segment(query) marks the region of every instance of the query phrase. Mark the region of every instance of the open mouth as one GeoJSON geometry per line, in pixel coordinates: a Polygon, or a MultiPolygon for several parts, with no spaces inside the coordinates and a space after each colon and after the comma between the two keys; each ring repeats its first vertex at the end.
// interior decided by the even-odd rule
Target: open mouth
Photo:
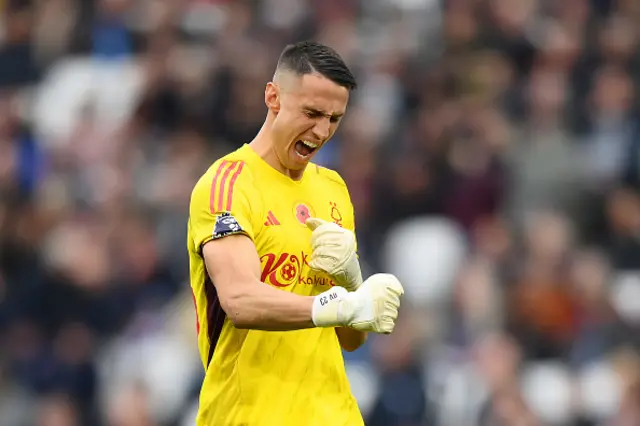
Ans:
{"type": "Polygon", "coordinates": [[[294,148],[297,154],[302,158],[306,158],[310,156],[319,146],[318,144],[312,143],[308,141],[302,140],[298,140],[295,144],[294,148]]]}

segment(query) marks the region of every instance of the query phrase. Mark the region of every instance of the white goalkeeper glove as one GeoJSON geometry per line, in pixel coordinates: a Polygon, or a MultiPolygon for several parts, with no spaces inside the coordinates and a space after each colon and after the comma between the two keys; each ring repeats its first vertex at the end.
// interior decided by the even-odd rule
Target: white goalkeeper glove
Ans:
{"type": "Polygon", "coordinates": [[[356,292],[349,292],[345,289],[337,286],[315,297],[312,310],[312,321],[318,327],[326,327],[347,326],[361,331],[388,334],[394,330],[400,304],[400,297],[404,292],[403,287],[395,276],[390,274],[374,274],[362,283],[356,292]]]}
{"type": "Polygon", "coordinates": [[[312,249],[309,265],[312,269],[324,272],[334,278],[338,285],[350,291],[356,291],[363,281],[360,266],[356,253],[356,240],[353,232],[336,224],[316,218],[308,218],[306,224],[312,231],[311,241],[312,249]]]}

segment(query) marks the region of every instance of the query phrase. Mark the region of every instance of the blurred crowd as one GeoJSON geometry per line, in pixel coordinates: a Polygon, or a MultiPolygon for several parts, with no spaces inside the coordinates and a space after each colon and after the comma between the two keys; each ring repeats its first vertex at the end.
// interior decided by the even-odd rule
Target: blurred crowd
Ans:
{"type": "Polygon", "coordinates": [[[369,426],[640,426],[640,171],[640,1],[631,0],[0,0],[0,424],[8,426],[192,426],[202,374],[195,341],[195,317],[187,279],[186,220],[191,187],[213,161],[252,139],[266,117],[262,93],[285,43],[311,38],[334,46],[356,73],[360,86],[352,97],[348,113],[334,140],[315,156],[318,163],[337,169],[348,183],[356,209],[359,244],[365,272],[388,271],[398,275],[408,292],[396,331],[388,337],[372,336],[362,349],[344,355],[352,387],[369,426]]]}

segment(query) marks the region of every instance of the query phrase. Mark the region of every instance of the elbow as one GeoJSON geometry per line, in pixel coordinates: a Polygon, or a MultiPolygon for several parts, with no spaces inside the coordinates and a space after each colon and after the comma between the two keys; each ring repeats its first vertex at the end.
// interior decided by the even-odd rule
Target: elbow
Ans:
{"type": "Polygon", "coordinates": [[[235,318],[237,319],[231,319],[231,321],[233,325],[236,329],[243,329],[247,330],[255,328],[254,327],[254,325],[251,321],[247,320],[235,318]]]}
{"type": "Polygon", "coordinates": [[[352,329],[346,328],[337,328],[336,330],[338,337],[339,342],[342,349],[347,352],[353,352],[363,346],[367,339],[367,333],[358,331],[352,329]]]}
{"type": "Polygon", "coordinates": [[[361,345],[342,345],[342,349],[347,352],[353,352],[358,349],[361,345]]]}
{"type": "Polygon", "coordinates": [[[363,340],[347,342],[342,342],[341,345],[342,349],[347,352],[353,352],[360,348],[364,343],[365,343],[366,339],[361,339],[363,340]]]}
{"type": "Polygon", "coordinates": [[[231,322],[236,329],[250,329],[254,327],[256,323],[256,319],[246,308],[244,302],[245,299],[241,293],[236,293],[220,299],[221,306],[230,322],[231,322]]]}
{"type": "Polygon", "coordinates": [[[252,320],[252,319],[245,315],[241,315],[237,313],[235,316],[229,316],[230,321],[236,329],[254,329],[256,322],[252,320]]]}

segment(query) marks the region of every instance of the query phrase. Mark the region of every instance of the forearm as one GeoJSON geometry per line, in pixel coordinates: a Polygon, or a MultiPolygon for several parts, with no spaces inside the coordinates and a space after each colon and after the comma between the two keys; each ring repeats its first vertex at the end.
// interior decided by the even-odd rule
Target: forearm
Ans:
{"type": "Polygon", "coordinates": [[[360,331],[352,328],[344,327],[337,327],[336,332],[339,341],[342,348],[347,351],[350,352],[354,351],[360,347],[366,342],[367,336],[367,332],[360,331]]]}
{"type": "Polygon", "coordinates": [[[279,290],[260,282],[246,284],[247,291],[242,290],[235,292],[227,297],[223,306],[228,317],[237,328],[252,329],[271,331],[281,331],[311,328],[315,326],[312,320],[312,309],[314,297],[310,296],[303,296],[279,290]]]}

